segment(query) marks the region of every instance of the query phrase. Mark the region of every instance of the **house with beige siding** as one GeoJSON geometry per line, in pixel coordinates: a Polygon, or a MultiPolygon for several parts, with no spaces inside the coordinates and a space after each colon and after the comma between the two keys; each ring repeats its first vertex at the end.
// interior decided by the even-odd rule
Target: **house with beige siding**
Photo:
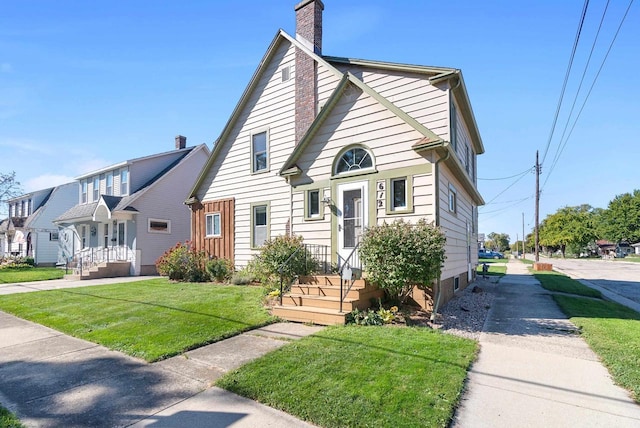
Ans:
{"type": "Polygon", "coordinates": [[[296,37],[279,30],[221,134],[186,203],[191,207],[192,242],[213,256],[231,259],[238,266],[245,266],[267,239],[286,234],[301,235],[306,243],[326,247],[333,267],[342,266],[356,247],[361,233],[368,226],[401,219],[412,222],[423,218],[441,227],[447,238],[445,264],[433,296],[414,291],[414,300],[426,307],[438,300],[443,303],[472,281],[477,263],[477,207],[485,202],[477,190],[476,156],[485,152],[460,69],[393,63],[326,56],[322,52],[322,15],[324,6],[320,0],[306,0],[296,5],[296,37]]]}
{"type": "Polygon", "coordinates": [[[190,236],[189,210],[184,204],[184,199],[210,153],[206,145],[186,147],[186,136],[176,136],[175,149],[143,157],[128,160],[76,177],[75,205],[54,219],[60,230],[59,235],[60,250],[63,262],[71,264],[82,279],[110,276],[147,275],[156,274],[155,261],[168,249],[177,243],[187,241],[190,236]]]}

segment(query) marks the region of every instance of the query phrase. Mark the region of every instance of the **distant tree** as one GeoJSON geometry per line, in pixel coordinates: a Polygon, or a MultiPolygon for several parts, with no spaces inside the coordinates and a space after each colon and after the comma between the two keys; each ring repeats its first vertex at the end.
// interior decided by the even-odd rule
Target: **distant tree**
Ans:
{"type": "Polygon", "coordinates": [[[505,251],[509,249],[509,244],[510,238],[508,234],[502,233],[491,232],[486,236],[490,239],[485,243],[485,247],[491,249],[498,251],[505,251]]]}
{"type": "Polygon", "coordinates": [[[580,252],[588,246],[597,237],[593,223],[593,208],[589,205],[585,204],[580,206],[566,207],[560,209],[555,213],[547,216],[541,224],[539,232],[541,245],[550,249],[559,249],[562,253],[565,258],[567,247],[576,252],[580,252]]]}
{"type": "Polygon", "coordinates": [[[633,243],[640,241],[640,190],[636,189],[631,193],[626,193],[616,196],[613,200],[609,202],[608,208],[602,213],[602,222],[601,227],[604,238],[614,242],[627,241],[633,243]]]}
{"type": "Polygon", "coordinates": [[[0,213],[4,214],[7,213],[7,204],[8,200],[20,195],[22,192],[20,184],[16,179],[16,172],[4,173],[0,172],[0,213]]]}

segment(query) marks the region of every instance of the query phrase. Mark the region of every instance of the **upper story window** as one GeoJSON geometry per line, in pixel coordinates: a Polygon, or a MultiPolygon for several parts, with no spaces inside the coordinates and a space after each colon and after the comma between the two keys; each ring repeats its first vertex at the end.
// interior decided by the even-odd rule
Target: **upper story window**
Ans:
{"type": "Polygon", "coordinates": [[[123,168],[120,172],[120,195],[127,195],[128,193],[128,170],[123,168]]]}
{"type": "Polygon", "coordinates": [[[106,174],[106,192],[105,190],[106,195],[113,195],[113,174],[114,173],[110,172],[106,174]]]}
{"type": "Polygon", "coordinates": [[[97,201],[99,199],[100,191],[100,183],[99,178],[97,175],[93,180],[93,201],[97,201]]]}
{"type": "Polygon", "coordinates": [[[356,170],[368,169],[373,168],[373,158],[369,151],[361,147],[355,147],[347,150],[343,153],[341,155],[337,161],[335,167],[335,174],[339,174],[349,172],[356,170]]]}
{"type": "Polygon", "coordinates": [[[25,209],[25,200],[21,201],[21,216],[24,217],[28,215],[25,209]]]}
{"type": "Polygon", "coordinates": [[[263,131],[251,135],[251,144],[252,166],[252,172],[259,172],[268,170],[268,135],[267,131],[263,131]]]}
{"type": "Polygon", "coordinates": [[[32,205],[32,201],[30,198],[27,202],[27,215],[31,215],[32,213],[32,209],[33,209],[32,205]]]}
{"type": "Polygon", "coordinates": [[[87,190],[88,184],[86,180],[83,180],[81,184],[81,203],[86,203],[87,201],[87,190]]]}

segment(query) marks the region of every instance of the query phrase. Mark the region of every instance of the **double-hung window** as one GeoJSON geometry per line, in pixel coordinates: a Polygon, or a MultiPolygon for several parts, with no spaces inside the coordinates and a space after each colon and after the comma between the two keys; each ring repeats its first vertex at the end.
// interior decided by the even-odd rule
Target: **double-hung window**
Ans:
{"type": "Polygon", "coordinates": [[[268,205],[252,205],[252,247],[256,248],[262,246],[268,238],[268,205]]]}
{"type": "Polygon", "coordinates": [[[128,170],[126,169],[121,169],[120,172],[120,195],[127,195],[128,193],[128,170]]]}
{"type": "Polygon", "coordinates": [[[87,180],[83,180],[81,184],[81,203],[86,203],[87,201],[87,189],[88,185],[87,180]]]}
{"type": "Polygon", "coordinates": [[[106,195],[113,195],[113,174],[114,173],[110,172],[106,174],[106,195]]]}
{"type": "Polygon", "coordinates": [[[100,183],[99,176],[95,176],[93,180],[93,201],[98,201],[100,193],[100,183]]]}
{"type": "Polygon", "coordinates": [[[206,229],[206,236],[211,237],[217,237],[221,236],[221,213],[213,213],[211,214],[206,214],[206,219],[205,223],[206,229]]]}
{"type": "Polygon", "coordinates": [[[252,172],[254,173],[268,170],[268,135],[267,131],[262,131],[251,135],[251,143],[252,165],[252,172]]]}

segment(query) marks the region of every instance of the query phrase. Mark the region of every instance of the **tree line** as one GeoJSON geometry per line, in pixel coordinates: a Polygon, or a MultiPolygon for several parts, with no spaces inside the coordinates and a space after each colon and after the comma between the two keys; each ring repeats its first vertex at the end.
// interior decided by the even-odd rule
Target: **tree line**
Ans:
{"type": "MultiPolygon", "coordinates": [[[[595,208],[588,204],[584,204],[577,206],[566,206],[549,215],[539,225],[539,245],[549,251],[561,251],[563,256],[568,252],[572,254],[590,254],[597,250],[596,240],[606,240],[615,243],[635,243],[640,242],[640,190],[637,189],[631,192],[618,195],[610,201],[606,209],[600,208],[595,208]]],[[[508,234],[490,233],[485,246],[503,251],[510,249],[515,250],[522,250],[522,241],[518,241],[510,246],[508,234]]],[[[534,237],[531,233],[526,236],[524,250],[534,252],[534,237]]]]}

